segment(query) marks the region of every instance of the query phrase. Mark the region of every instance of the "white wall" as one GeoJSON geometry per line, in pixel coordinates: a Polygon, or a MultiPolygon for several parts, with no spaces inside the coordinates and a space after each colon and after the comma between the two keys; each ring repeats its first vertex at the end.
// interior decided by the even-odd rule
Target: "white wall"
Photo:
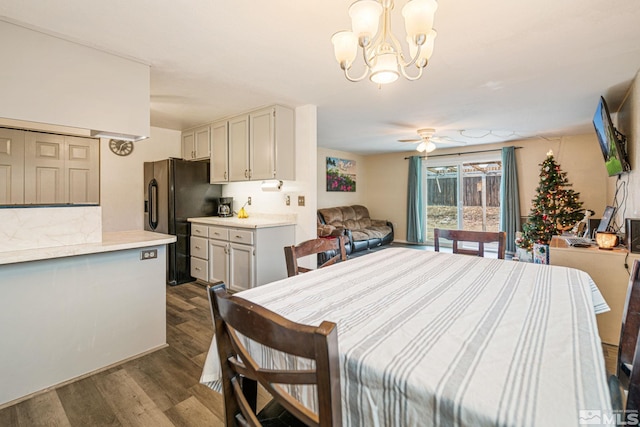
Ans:
{"type": "MultiPolygon", "coordinates": [[[[640,180],[640,71],[639,71],[635,78],[619,111],[616,118],[616,126],[627,138],[627,149],[629,156],[632,171],[620,178],[627,181],[628,196],[626,202],[626,210],[617,213],[617,223],[624,227],[624,218],[640,218],[640,188],[638,184],[640,180]]],[[[611,203],[613,203],[617,178],[613,177],[609,178],[608,187],[607,200],[611,203]]],[[[618,199],[622,202],[622,196],[618,199]]]]}
{"type": "Polygon", "coordinates": [[[0,105],[0,117],[12,119],[145,136],[149,136],[150,88],[149,66],[9,23],[0,20],[0,55],[3,59],[0,69],[0,91],[2,98],[0,105]]]}
{"type": "Polygon", "coordinates": [[[144,196],[143,167],[145,162],[165,159],[171,157],[181,157],[181,131],[152,127],[150,139],[134,142],[134,151],[127,157],[118,156],[111,152],[108,146],[109,139],[102,139],[100,144],[101,164],[101,198],[103,231],[142,230],[143,226],[144,214],[143,210],[144,196]]]}
{"type": "MultiPolygon", "coordinates": [[[[499,148],[512,145],[524,147],[515,151],[519,176],[520,206],[522,216],[527,216],[531,207],[531,201],[535,194],[535,189],[539,183],[540,165],[545,158],[548,150],[553,150],[556,159],[572,185],[574,190],[580,192],[580,200],[584,202],[584,207],[594,210],[598,219],[607,204],[607,176],[597,139],[595,133],[549,140],[529,140],[452,149],[439,149],[434,154],[460,153],[459,152],[499,148]]],[[[403,159],[416,153],[406,152],[380,155],[367,156],[365,160],[365,178],[368,190],[365,195],[365,204],[376,219],[386,219],[394,223],[396,241],[406,241],[406,217],[408,160],[403,159]]]]}
{"type": "Polygon", "coordinates": [[[317,152],[317,189],[318,207],[322,208],[340,206],[345,206],[359,204],[364,204],[367,181],[364,176],[366,167],[365,162],[365,156],[355,154],[347,152],[318,147],[317,152]],[[352,160],[356,161],[356,192],[335,192],[326,190],[326,157],[334,157],[352,160]]]}

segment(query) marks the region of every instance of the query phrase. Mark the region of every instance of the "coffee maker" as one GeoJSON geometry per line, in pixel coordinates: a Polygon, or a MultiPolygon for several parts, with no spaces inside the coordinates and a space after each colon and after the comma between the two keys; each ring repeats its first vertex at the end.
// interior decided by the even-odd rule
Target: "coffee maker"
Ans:
{"type": "Polygon", "coordinates": [[[218,199],[218,216],[223,217],[233,217],[233,197],[223,197],[218,199]]]}

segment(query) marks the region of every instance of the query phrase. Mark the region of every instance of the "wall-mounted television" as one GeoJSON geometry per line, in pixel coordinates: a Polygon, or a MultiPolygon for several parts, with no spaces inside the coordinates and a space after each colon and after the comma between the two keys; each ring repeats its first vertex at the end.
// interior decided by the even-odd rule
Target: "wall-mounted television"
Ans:
{"type": "Polygon", "coordinates": [[[615,176],[631,170],[625,147],[626,138],[614,127],[607,105],[603,97],[601,97],[593,118],[593,123],[604,159],[607,172],[609,176],[615,176]]]}

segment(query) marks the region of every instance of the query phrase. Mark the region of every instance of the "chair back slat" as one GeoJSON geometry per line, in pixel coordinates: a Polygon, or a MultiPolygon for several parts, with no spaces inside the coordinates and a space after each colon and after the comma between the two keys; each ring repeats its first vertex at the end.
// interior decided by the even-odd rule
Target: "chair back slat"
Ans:
{"type": "Polygon", "coordinates": [[[452,240],[452,245],[453,253],[478,256],[483,257],[485,252],[485,244],[498,242],[498,259],[504,259],[506,250],[506,232],[486,232],[462,230],[453,230],[434,228],[434,245],[435,251],[440,251],[440,239],[452,240]],[[464,248],[459,247],[461,242],[474,242],[478,244],[477,250],[464,248]]]}
{"type": "Polygon", "coordinates": [[[336,255],[332,257],[317,268],[322,268],[347,259],[346,252],[346,236],[339,236],[332,239],[320,238],[304,241],[297,245],[287,246],[284,249],[288,277],[294,276],[300,273],[310,271],[310,269],[298,266],[298,259],[307,256],[330,251],[337,251],[336,255]]]}

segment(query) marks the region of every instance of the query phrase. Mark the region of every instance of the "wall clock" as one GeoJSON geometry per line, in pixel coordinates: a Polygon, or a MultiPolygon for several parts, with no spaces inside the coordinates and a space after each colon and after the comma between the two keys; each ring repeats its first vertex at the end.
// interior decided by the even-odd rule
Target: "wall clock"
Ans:
{"type": "Polygon", "coordinates": [[[109,140],[109,147],[114,154],[121,156],[127,156],[132,153],[133,149],[133,142],[131,141],[120,140],[114,139],[109,140]]]}

